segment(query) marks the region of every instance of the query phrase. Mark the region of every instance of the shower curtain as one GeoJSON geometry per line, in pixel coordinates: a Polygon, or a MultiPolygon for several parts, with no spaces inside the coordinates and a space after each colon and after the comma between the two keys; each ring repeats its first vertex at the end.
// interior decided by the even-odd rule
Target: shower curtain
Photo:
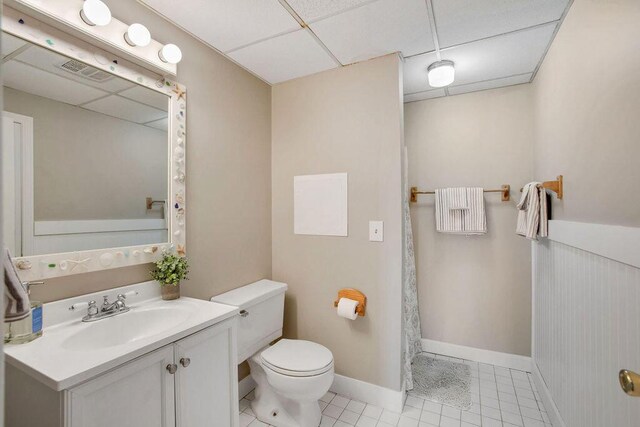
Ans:
{"type": "Polygon", "coordinates": [[[404,233],[403,248],[403,326],[404,330],[403,375],[404,386],[407,391],[413,389],[413,378],[411,366],[414,356],[422,351],[420,318],[418,305],[415,262],[411,221],[409,202],[408,165],[408,160],[407,147],[405,146],[403,152],[403,226],[404,233]]]}

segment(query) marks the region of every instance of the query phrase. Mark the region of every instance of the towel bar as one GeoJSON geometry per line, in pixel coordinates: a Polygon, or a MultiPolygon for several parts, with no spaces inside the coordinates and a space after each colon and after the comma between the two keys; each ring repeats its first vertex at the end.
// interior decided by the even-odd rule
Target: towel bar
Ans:
{"type": "MultiPolygon", "coordinates": [[[[502,193],[502,201],[510,201],[510,185],[506,184],[499,189],[484,190],[485,193],[502,193]]],[[[411,187],[410,192],[410,202],[417,203],[417,195],[422,194],[435,194],[435,191],[418,191],[418,187],[411,187]]]]}
{"type": "MultiPolygon", "coordinates": [[[[562,200],[563,198],[563,175],[559,175],[555,181],[546,181],[542,183],[543,188],[548,189],[556,193],[558,199],[562,200]]],[[[520,192],[524,191],[521,187],[520,192]]]]}

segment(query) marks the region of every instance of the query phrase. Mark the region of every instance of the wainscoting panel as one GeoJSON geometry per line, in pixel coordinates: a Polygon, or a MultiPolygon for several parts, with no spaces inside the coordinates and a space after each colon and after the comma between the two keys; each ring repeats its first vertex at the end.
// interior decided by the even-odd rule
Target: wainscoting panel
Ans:
{"type": "Polygon", "coordinates": [[[566,427],[640,426],[640,398],[629,397],[622,392],[618,382],[618,371],[623,368],[640,372],[640,269],[560,242],[545,239],[533,245],[534,304],[533,359],[566,427]]]}

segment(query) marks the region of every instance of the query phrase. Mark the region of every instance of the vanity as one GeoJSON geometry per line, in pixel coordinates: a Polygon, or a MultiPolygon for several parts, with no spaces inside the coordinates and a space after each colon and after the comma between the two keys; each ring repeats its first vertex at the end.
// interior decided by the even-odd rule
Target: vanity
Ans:
{"type": "Polygon", "coordinates": [[[45,327],[42,337],[27,344],[6,346],[6,425],[14,427],[112,427],[205,426],[228,427],[237,425],[238,404],[236,350],[236,329],[237,307],[183,297],[175,301],[162,301],[157,282],[139,284],[44,304],[45,327]],[[68,310],[71,306],[106,297],[114,301],[119,293],[127,296],[128,312],[92,322],[82,322],[86,309],[68,310]]]}

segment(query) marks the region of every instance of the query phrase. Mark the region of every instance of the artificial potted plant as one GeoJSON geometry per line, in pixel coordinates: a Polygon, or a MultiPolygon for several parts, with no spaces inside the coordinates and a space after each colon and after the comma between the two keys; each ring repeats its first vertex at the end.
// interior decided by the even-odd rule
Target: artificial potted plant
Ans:
{"type": "Polygon", "coordinates": [[[180,297],[180,284],[181,280],[188,280],[189,268],[187,258],[173,253],[164,252],[161,259],[155,263],[155,268],[151,272],[151,277],[160,283],[162,296],[163,300],[173,300],[180,297]]]}

